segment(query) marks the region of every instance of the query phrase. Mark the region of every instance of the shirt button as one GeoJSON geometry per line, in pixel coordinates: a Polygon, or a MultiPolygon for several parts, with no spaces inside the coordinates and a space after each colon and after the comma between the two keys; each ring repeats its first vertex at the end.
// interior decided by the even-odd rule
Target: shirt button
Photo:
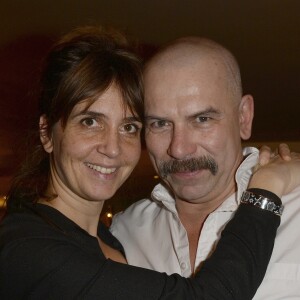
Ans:
{"type": "Polygon", "coordinates": [[[181,269],[184,270],[187,268],[187,264],[184,262],[183,261],[180,265],[181,269]]]}

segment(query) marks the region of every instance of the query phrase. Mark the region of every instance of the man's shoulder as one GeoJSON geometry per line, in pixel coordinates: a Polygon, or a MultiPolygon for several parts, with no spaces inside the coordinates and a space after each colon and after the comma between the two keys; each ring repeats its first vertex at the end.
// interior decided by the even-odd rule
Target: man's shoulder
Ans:
{"type": "MultiPolygon", "coordinates": [[[[276,243],[281,245],[280,250],[283,244],[287,246],[287,241],[295,244],[289,247],[291,251],[297,251],[298,254],[300,249],[299,234],[300,218],[298,217],[300,213],[300,186],[299,186],[288,194],[283,196],[282,200],[284,207],[283,213],[281,219],[281,224],[277,232],[276,243]]],[[[276,246],[275,249],[276,251],[276,246]]]]}
{"type": "Polygon", "coordinates": [[[300,195],[300,186],[299,184],[296,188],[289,193],[285,195],[282,196],[282,201],[284,205],[291,205],[291,203],[296,207],[300,207],[300,201],[298,200],[300,195]]]}
{"type": "Polygon", "coordinates": [[[284,206],[284,210],[285,214],[284,213],[282,217],[282,221],[283,221],[287,211],[293,214],[294,214],[296,210],[300,210],[300,185],[299,185],[292,191],[290,193],[283,196],[282,197],[282,201],[284,206]]]}
{"type": "Polygon", "coordinates": [[[168,222],[170,215],[174,215],[162,202],[149,199],[143,199],[133,204],[124,211],[119,213],[114,216],[112,223],[110,227],[110,231],[115,235],[119,234],[116,238],[120,239],[120,233],[124,234],[124,236],[126,232],[132,234],[133,236],[133,232],[139,232],[141,229],[146,230],[153,227],[153,222],[161,222],[163,221],[168,222]]]}
{"type": "Polygon", "coordinates": [[[118,213],[114,216],[112,226],[113,227],[118,223],[138,223],[141,221],[149,220],[147,218],[158,212],[161,208],[161,206],[156,202],[148,198],[145,198],[134,203],[130,206],[124,211],[118,213]]]}

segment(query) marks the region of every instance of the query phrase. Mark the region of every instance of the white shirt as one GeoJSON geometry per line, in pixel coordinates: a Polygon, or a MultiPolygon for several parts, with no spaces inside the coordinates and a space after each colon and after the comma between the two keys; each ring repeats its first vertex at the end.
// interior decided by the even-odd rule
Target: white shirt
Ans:
{"type": "MultiPolygon", "coordinates": [[[[187,234],[178,216],[175,206],[175,201],[165,188],[159,184],[154,189],[152,193],[152,199],[144,199],[134,204],[124,212],[115,216],[111,229],[112,233],[117,237],[125,248],[126,256],[129,264],[143,267],[170,274],[177,273],[188,278],[192,274],[189,257],[189,244],[187,234]]],[[[285,207],[281,220],[281,224],[278,230],[273,253],[264,279],[253,300],[300,300],[300,187],[282,199],[285,207]]],[[[254,148],[245,148],[243,153],[246,157],[236,172],[237,192],[228,198],[213,212],[209,215],[204,223],[198,243],[195,267],[208,257],[213,250],[220,237],[220,233],[237,208],[241,194],[247,187],[251,173],[251,169],[256,163],[258,155],[258,150],[254,148]]]]}

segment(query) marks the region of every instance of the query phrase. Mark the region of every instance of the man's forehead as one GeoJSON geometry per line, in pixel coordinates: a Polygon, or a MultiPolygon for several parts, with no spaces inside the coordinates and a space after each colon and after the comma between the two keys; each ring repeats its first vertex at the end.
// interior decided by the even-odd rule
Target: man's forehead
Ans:
{"type": "Polygon", "coordinates": [[[228,82],[216,76],[211,77],[206,75],[203,79],[201,76],[196,77],[180,76],[177,71],[176,77],[175,75],[173,81],[171,77],[159,80],[159,78],[152,82],[145,91],[145,109],[146,113],[165,114],[170,116],[175,115],[179,115],[187,117],[199,113],[207,111],[217,111],[221,112],[229,109],[234,102],[232,102],[233,96],[229,89],[228,82]]]}
{"type": "Polygon", "coordinates": [[[180,89],[162,93],[158,92],[150,93],[149,97],[146,97],[145,106],[145,111],[146,115],[150,115],[163,118],[172,119],[175,117],[185,118],[204,113],[210,112],[219,113],[224,111],[228,105],[228,101],[224,98],[222,100],[222,94],[215,95],[204,92],[202,93],[201,89],[197,87],[192,86],[188,88],[180,89]]]}
{"type": "Polygon", "coordinates": [[[198,62],[193,65],[177,66],[170,65],[167,67],[158,66],[151,69],[145,77],[145,92],[146,100],[148,96],[161,95],[166,94],[170,96],[172,95],[177,97],[194,95],[209,94],[214,94],[218,92],[227,93],[228,87],[228,83],[225,71],[222,71],[214,62],[204,63],[198,62]]]}
{"type": "Polygon", "coordinates": [[[193,65],[182,66],[177,68],[170,65],[168,68],[162,68],[161,66],[157,66],[157,70],[153,69],[153,74],[149,73],[149,76],[145,78],[145,106],[152,105],[152,101],[157,102],[161,102],[156,104],[158,106],[166,104],[173,105],[179,101],[188,105],[189,100],[197,100],[198,104],[201,103],[204,105],[210,104],[215,106],[216,108],[225,105],[234,103],[228,100],[234,100],[235,104],[237,98],[236,94],[232,94],[232,82],[228,77],[228,73],[225,66],[220,66],[218,62],[212,59],[204,62],[198,62],[193,65]]]}
{"type": "Polygon", "coordinates": [[[144,75],[145,81],[145,86],[147,89],[147,84],[151,84],[153,81],[157,81],[162,85],[169,79],[181,81],[184,80],[189,80],[194,77],[205,80],[209,79],[213,79],[213,77],[222,77],[225,81],[227,73],[226,68],[224,64],[221,60],[216,57],[212,56],[205,56],[207,57],[190,58],[192,57],[184,58],[180,57],[172,59],[168,58],[168,60],[163,63],[159,60],[149,65],[145,71],[144,75]]]}

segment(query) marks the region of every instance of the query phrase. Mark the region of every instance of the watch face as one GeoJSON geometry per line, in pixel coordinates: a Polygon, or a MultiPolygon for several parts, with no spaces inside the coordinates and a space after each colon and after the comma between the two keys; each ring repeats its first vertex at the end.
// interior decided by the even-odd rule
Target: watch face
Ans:
{"type": "Polygon", "coordinates": [[[276,208],[277,206],[273,203],[275,202],[267,202],[266,209],[270,211],[274,211],[276,208]]]}

